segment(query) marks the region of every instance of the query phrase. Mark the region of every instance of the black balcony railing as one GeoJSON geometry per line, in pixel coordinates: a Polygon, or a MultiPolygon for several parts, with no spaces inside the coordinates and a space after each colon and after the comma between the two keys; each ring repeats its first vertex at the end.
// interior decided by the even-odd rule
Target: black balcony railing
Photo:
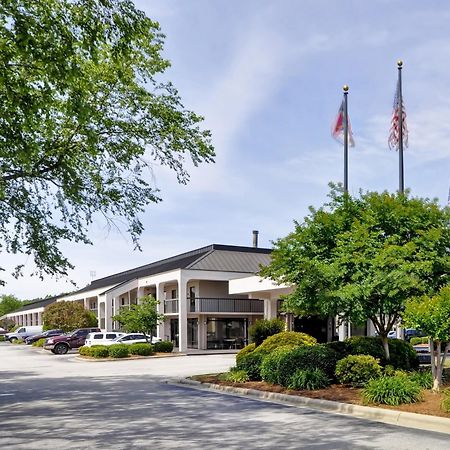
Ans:
{"type": "Polygon", "coordinates": [[[264,301],[256,299],[223,298],[192,298],[188,299],[190,312],[204,313],[207,312],[230,313],[264,313],[264,301]]]}
{"type": "Polygon", "coordinates": [[[165,314],[178,313],[179,309],[179,306],[178,299],[170,299],[164,301],[164,312],[165,314]]]}

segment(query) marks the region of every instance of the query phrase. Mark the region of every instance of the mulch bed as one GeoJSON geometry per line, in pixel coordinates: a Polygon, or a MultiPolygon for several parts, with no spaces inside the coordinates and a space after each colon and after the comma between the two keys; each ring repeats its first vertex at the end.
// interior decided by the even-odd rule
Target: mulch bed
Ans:
{"type": "MultiPolygon", "coordinates": [[[[362,388],[354,388],[341,385],[332,385],[327,388],[312,391],[306,390],[290,390],[278,385],[274,385],[261,381],[253,381],[242,383],[235,383],[218,380],[218,374],[212,374],[210,375],[200,375],[191,378],[201,382],[265,391],[306,397],[310,398],[321,399],[359,405],[365,405],[361,397],[362,388]]],[[[428,390],[424,392],[423,402],[409,404],[405,404],[397,406],[379,405],[368,405],[382,408],[415,413],[450,418],[450,414],[443,411],[440,406],[445,394],[440,393],[434,393],[428,390]]],[[[450,388],[450,383],[444,387],[450,388]]]]}

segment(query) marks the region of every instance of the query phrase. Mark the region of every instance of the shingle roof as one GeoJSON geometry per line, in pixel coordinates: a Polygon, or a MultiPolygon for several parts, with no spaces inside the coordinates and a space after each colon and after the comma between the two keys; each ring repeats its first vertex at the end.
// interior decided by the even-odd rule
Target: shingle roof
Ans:
{"type": "Polygon", "coordinates": [[[17,310],[10,313],[9,314],[15,313],[19,313],[25,311],[37,308],[44,307],[56,301],[57,298],[61,296],[62,295],[58,296],[55,296],[44,299],[35,300],[25,305],[21,308],[17,310]]]}
{"type": "Polygon", "coordinates": [[[204,270],[215,270],[233,272],[256,273],[259,269],[260,264],[264,265],[269,263],[271,250],[263,248],[246,247],[215,244],[207,246],[129,270],[92,281],[90,284],[76,292],[77,294],[89,291],[123,283],[129,280],[165,272],[177,269],[204,270]]]}

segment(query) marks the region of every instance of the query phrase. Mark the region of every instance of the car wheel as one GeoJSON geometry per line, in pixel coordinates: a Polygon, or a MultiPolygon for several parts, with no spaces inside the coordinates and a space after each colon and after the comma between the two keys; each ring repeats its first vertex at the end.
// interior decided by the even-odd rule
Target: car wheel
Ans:
{"type": "Polygon", "coordinates": [[[9,339],[10,343],[13,343],[18,340],[16,337],[13,337],[9,339]]]}
{"type": "Polygon", "coordinates": [[[55,354],[61,354],[59,355],[65,354],[67,353],[69,349],[67,345],[63,344],[57,344],[53,350],[55,354]]]}

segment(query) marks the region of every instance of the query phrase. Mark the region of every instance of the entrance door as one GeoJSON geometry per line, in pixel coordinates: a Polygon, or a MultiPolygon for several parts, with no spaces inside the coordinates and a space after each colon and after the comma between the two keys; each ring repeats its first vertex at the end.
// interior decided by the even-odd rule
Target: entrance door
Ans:
{"type": "Polygon", "coordinates": [[[191,318],[193,319],[188,319],[187,324],[188,341],[187,344],[188,348],[198,348],[198,319],[196,318],[191,318]]]}
{"type": "Polygon", "coordinates": [[[175,347],[179,347],[179,329],[178,325],[179,321],[178,319],[171,319],[170,322],[170,338],[175,347]]]}

